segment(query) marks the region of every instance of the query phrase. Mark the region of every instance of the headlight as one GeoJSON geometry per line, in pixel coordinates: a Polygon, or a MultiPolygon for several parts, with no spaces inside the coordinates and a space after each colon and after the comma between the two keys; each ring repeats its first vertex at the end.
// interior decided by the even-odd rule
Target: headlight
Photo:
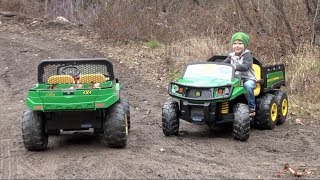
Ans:
{"type": "Polygon", "coordinates": [[[184,88],[183,87],[179,87],[179,86],[175,84],[175,86],[174,84],[172,88],[174,93],[178,93],[183,94],[184,92],[184,88]]]}
{"type": "Polygon", "coordinates": [[[229,95],[230,91],[229,88],[225,88],[224,91],[224,95],[229,95]]]}
{"type": "Polygon", "coordinates": [[[184,88],[180,87],[179,88],[178,92],[181,94],[185,93],[184,92],[184,88]]]}
{"type": "Polygon", "coordinates": [[[230,88],[228,87],[220,87],[222,88],[218,88],[216,91],[217,96],[219,97],[219,96],[223,97],[224,96],[228,96],[230,93],[230,88]]]}
{"type": "Polygon", "coordinates": [[[174,92],[178,92],[179,88],[179,86],[175,85],[173,85],[173,88],[174,92]]]}

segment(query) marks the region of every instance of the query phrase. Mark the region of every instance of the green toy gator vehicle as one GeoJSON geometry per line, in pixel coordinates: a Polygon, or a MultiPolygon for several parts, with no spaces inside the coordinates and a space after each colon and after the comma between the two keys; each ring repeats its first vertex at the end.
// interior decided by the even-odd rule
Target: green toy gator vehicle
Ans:
{"type": "Polygon", "coordinates": [[[288,112],[288,101],[287,94],[279,88],[285,85],[285,68],[283,64],[275,65],[263,66],[255,57],[253,67],[257,80],[257,85],[254,91],[256,98],[256,115],[253,119],[249,115],[249,111],[245,88],[242,86],[243,82],[241,77],[236,77],[234,67],[229,64],[221,63],[227,56],[214,56],[204,63],[196,63],[187,65],[184,70],[183,77],[175,81],[170,82],[168,90],[170,95],[179,101],[164,102],[162,112],[162,123],[163,133],[168,136],[171,135],[178,135],[179,131],[179,118],[195,124],[206,124],[212,128],[217,125],[224,123],[233,123],[233,138],[243,141],[248,140],[250,133],[250,126],[253,125],[261,129],[273,129],[275,125],[284,123],[288,112]]]}
{"type": "Polygon", "coordinates": [[[22,137],[25,148],[32,151],[43,150],[47,149],[48,139],[48,135],[57,135],[62,131],[86,130],[93,129],[95,133],[102,133],[106,144],[111,147],[121,148],[126,146],[128,132],[130,128],[130,111],[128,99],[120,98],[120,86],[118,80],[114,76],[112,63],[105,59],[70,59],[60,60],[46,60],[41,62],[38,67],[38,83],[28,91],[26,101],[28,109],[24,111],[22,121],[22,137]]]}

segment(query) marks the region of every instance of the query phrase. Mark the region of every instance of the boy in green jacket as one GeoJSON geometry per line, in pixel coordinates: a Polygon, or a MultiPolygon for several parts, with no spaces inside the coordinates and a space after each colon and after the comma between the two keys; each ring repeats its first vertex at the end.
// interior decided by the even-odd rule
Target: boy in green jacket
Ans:
{"type": "Polygon", "coordinates": [[[256,112],[255,113],[256,106],[255,102],[254,89],[256,86],[256,78],[252,67],[253,61],[253,57],[251,52],[247,49],[249,41],[249,36],[246,34],[242,32],[238,32],[233,35],[231,39],[233,52],[231,52],[228,56],[223,62],[232,64],[235,68],[236,71],[235,74],[240,76],[243,80],[243,85],[246,90],[248,94],[248,101],[250,116],[255,116],[256,112]]]}

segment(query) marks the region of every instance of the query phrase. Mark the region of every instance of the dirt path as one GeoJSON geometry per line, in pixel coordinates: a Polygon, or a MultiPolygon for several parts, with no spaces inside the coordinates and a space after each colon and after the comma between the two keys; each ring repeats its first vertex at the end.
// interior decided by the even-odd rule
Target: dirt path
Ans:
{"type": "Polygon", "coordinates": [[[222,129],[214,133],[210,132],[206,126],[198,126],[181,121],[180,136],[176,137],[165,137],[162,132],[161,125],[161,110],[162,104],[168,97],[167,90],[144,81],[139,71],[134,69],[130,70],[117,59],[112,60],[116,70],[115,72],[122,85],[122,94],[130,100],[132,128],[128,140],[128,146],[124,149],[112,149],[104,146],[100,138],[88,133],[65,134],[58,137],[49,137],[49,150],[42,152],[29,152],[24,149],[21,138],[21,129],[20,122],[23,111],[26,107],[24,101],[27,90],[31,85],[36,83],[36,69],[39,62],[44,59],[55,58],[105,57],[104,53],[100,52],[92,48],[70,42],[65,38],[61,39],[54,36],[42,36],[38,29],[29,27],[18,18],[10,19],[0,16],[0,88],[1,92],[0,117],[0,175],[0,179],[49,178],[69,179],[100,178],[120,178],[145,179],[168,178],[173,179],[198,178],[248,178],[252,179],[263,178],[276,178],[276,174],[283,178],[293,177],[290,173],[284,170],[284,164],[288,163],[294,169],[306,170],[302,176],[310,178],[320,178],[320,151],[319,126],[315,124],[301,125],[292,123],[290,119],[284,124],[270,131],[252,130],[250,139],[246,142],[235,141],[232,137],[230,129],[222,129]],[[160,151],[163,147],[164,151],[160,151]]]}

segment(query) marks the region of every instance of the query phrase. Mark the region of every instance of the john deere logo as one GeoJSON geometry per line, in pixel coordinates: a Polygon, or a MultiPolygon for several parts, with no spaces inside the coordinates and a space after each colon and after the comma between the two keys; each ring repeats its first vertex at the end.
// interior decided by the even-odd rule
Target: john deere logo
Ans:
{"type": "Polygon", "coordinates": [[[279,80],[279,79],[282,80],[283,78],[283,76],[279,76],[277,77],[271,78],[267,80],[268,83],[279,80]]]}
{"type": "Polygon", "coordinates": [[[195,94],[196,97],[200,97],[201,96],[201,92],[200,91],[196,91],[195,94]]]}
{"type": "Polygon", "coordinates": [[[91,95],[92,93],[92,91],[85,90],[87,91],[83,91],[83,95],[91,95]]]}
{"type": "Polygon", "coordinates": [[[236,39],[239,40],[243,40],[242,35],[238,35],[236,39]]]}

